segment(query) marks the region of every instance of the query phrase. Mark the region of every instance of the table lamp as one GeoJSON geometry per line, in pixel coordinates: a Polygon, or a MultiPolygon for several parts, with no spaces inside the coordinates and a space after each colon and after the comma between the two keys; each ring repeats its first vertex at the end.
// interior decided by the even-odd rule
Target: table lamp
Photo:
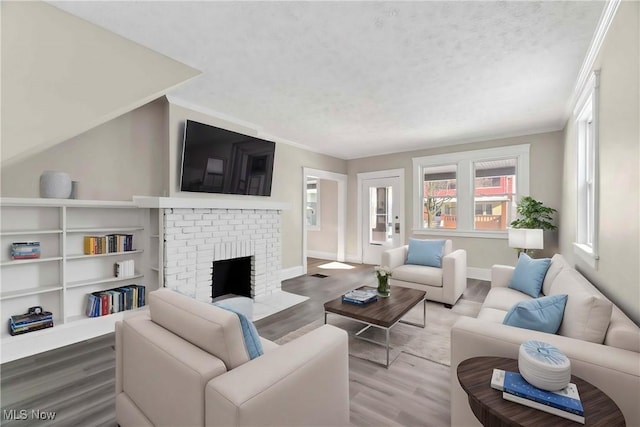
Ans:
{"type": "Polygon", "coordinates": [[[510,228],[508,231],[508,243],[509,247],[520,249],[518,256],[522,252],[527,253],[527,250],[534,249],[543,249],[543,229],[516,229],[510,228]]]}

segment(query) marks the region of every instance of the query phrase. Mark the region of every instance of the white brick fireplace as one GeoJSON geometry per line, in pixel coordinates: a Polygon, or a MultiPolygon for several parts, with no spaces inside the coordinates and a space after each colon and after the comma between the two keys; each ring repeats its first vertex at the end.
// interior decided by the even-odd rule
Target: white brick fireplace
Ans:
{"type": "Polygon", "coordinates": [[[199,198],[147,197],[134,196],[134,203],[141,207],[159,209],[160,265],[164,285],[203,301],[211,302],[212,262],[242,257],[251,257],[251,295],[254,301],[274,305],[280,310],[306,298],[291,298],[291,294],[281,291],[281,253],[282,237],[281,216],[282,210],[290,208],[288,204],[251,197],[244,199],[235,199],[223,197],[207,199],[199,198]]]}
{"type": "Polygon", "coordinates": [[[251,297],[258,297],[269,295],[280,288],[281,250],[281,210],[265,209],[182,208],[168,208],[163,210],[164,244],[164,274],[165,286],[176,289],[199,300],[210,301],[212,280],[212,262],[242,257],[251,257],[251,297]]]}

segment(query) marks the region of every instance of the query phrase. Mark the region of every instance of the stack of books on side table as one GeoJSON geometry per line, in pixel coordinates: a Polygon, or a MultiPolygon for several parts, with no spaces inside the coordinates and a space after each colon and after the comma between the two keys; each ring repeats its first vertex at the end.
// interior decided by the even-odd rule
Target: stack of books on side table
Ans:
{"type": "Polygon", "coordinates": [[[343,295],[342,300],[343,302],[352,304],[361,305],[365,305],[377,301],[378,298],[376,289],[372,289],[360,290],[356,289],[349,292],[343,295]]]}
{"type": "Polygon", "coordinates": [[[515,402],[562,417],[585,425],[584,410],[578,392],[576,385],[570,382],[564,389],[557,391],[548,391],[537,388],[530,384],[518,373],[498,369],[494,369],[491,381],[491,387],[498,390],[503,391],[503,399],[515,402]]]}

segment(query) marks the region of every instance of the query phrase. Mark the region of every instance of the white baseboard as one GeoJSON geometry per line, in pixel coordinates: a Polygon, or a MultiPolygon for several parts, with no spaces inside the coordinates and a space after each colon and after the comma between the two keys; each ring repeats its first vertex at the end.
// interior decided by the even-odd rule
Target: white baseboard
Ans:
{"type": "Polygon", "coordinates": [[[333,261],[337,260],[337,253],[308,250],[307,251],[307,257],[333,261]]]}
{"type": "Polygon", "coordinates": [[[491,281],[491,269],[482,268],[468,267],[467,268],[467,277],[473,279],[488,281],[491,281]]]}
{"type": "Polygon", "coordinates": [[[360,264],[362,263],[362,259],[359,257],[355,255],[346,255],[346,262],[358,264],[360,264]]]}
{"type": "Polygon", "coordinates": [[[280,274],[280,280],[282,281],[286,280],[303,275],[304,273],[304,269],[302,265],[298,266],[297,266],[285,269],[281,269],[280,274]]]}

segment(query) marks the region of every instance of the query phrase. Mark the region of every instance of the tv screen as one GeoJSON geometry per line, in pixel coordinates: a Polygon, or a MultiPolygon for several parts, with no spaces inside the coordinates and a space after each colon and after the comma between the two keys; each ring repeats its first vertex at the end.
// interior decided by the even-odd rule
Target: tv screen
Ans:
{"type": "Polygon", "coordinates": [[[270,196],[274,161],[275,143],[223,129],[193,121],[187,120],[185,124],[182,160],[181,185],[181,191],[266,196],[270,196]]]}

